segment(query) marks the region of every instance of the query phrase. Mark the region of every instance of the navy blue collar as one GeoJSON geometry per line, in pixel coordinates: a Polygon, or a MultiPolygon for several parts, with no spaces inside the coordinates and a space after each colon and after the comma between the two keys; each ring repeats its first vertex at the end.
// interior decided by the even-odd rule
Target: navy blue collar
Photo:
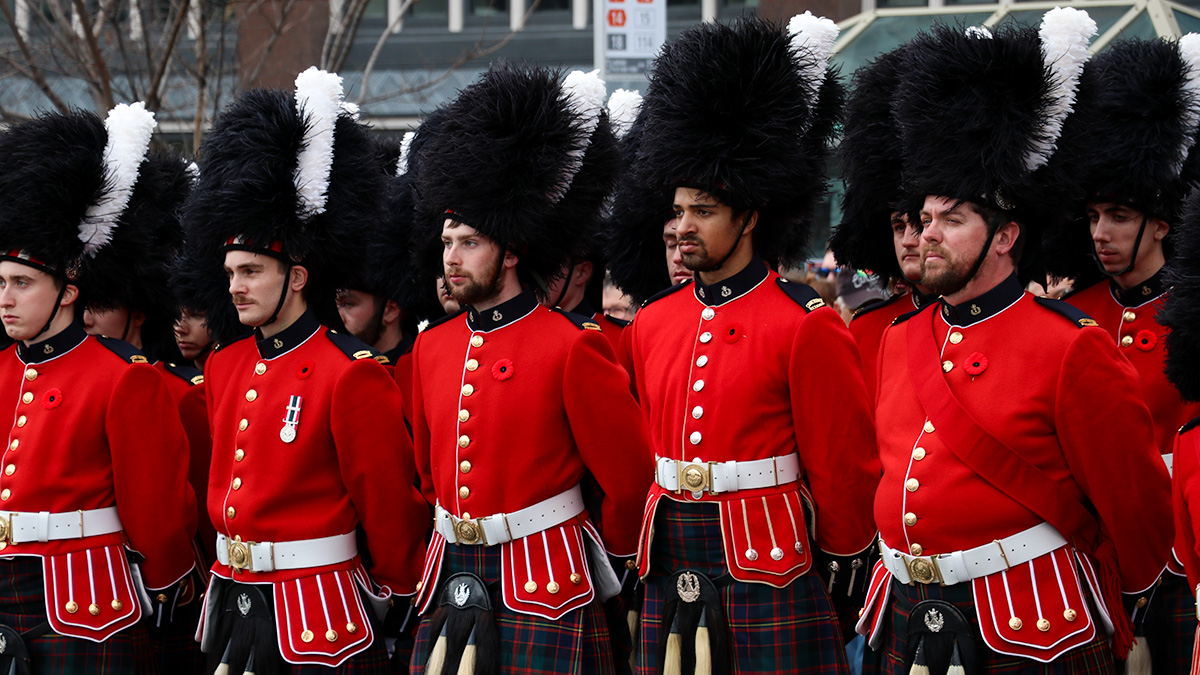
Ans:
{"type": "Polygon", "coordinates": [[[957,326],[967,326],[991,317],[1010,306],[1024,294],[1024,288],[1015,275],[1010,276],[988,291],[974,298],[952,306],[943,297],[940,301],[942,315],[949,324],[957,326]]]}
{"type": "Polygon", "coordinates": [[[743,269],[730,277],[710,285],[703,284],[700,280],[699,275],[695,275],[694,292],[695,297],[702,303],[709,306],[717,306],[731,301],[744,295],[761,283],[768,275],[768,269],[764,261],[756,255],[743,269]]]}
{"type": "Polygon", "coordinates": [[[1164,280],[1164,270],[1160,268],[1153,276],[1139,284],[1125,290],[1121,289],[1114,279],[1110,279],[1110,289],[1114,298],[1124,307],[1135,307],[1144,304],[1161,295],[1167,290],[1164,280]]]}
{"type": "Polygon", "coordinates": [[[527,315],[539,305],[532,290],[525,289],[517,296],[494,307],[481,311],[472,306],[467,306],[467,322],[472,331],[487,332],[507,325],[527,315]]]}
{"type": "Polygon", "coordinates": [[[254,335],[259,353],[261,358],[269,360],[277,357],[291,350],[309,338],[320,328],[320,324],[311,309],[306,309],[304,313],[292,324],[270,337],[263,337],[261,329],[255,329],[254,335]]]}
{"type": "Polygon", "coordinates": [[[76,319],[63,330],[56,334],[46,339],[27,346],[21,341],[17,341],[17,354],[22,362],[28,364],[35,364],[52,359],[76,347],[86,339],[87,335],[81,320],[76,319]]]}

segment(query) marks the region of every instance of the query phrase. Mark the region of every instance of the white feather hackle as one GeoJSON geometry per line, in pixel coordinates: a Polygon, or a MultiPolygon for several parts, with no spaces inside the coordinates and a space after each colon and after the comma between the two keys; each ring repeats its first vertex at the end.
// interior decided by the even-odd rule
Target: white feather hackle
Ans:
{"type": "Polygon", "coordinates": [[[360,107],[356,103],[349,101],[343,101],[340,105],[341,110],[357,122],[360,118],[360,107]]]}
{"type": "Polygon", "coordinates": [[[609,116],[615,135],[619,138],[623,138],[632,126],[639,112],[642,101],[642,95],[635,90],[616,89],[608,99],[607,108],[609,116]]]}
{"type": "Polygon", "coordinates": [[[409,131],[404,134],[400,146],[399,155],[397,161],[396,176],[401,176],[407,173],[408,169],[408,158],[412,143],[417,133],[413,131],[409,131]]]}
{"type": "Polygon", "coordinates": [[[810,106],[815,105],[815,97],[825,79],[829,63],[839,32],[837,25],[830,19],[813,15],[809,10],[802,14],[794,16],[789,20],[788,29],[792,46],[801,58],[799,69],[802,77],[813,84],[814,100],[810,102],[810,106]],[[812,59],[802,58],[806,52],[812,59]]]}
{"type": "Polygon", "coordinates": [[[341,76],[311,67],[298,75],[295,81],[295,103],[297,112],[307,123],[294,177],[294,182],[300,201],[300,216],[306,219],[325,212],[333,158],[334,130],[338,116],[342,110],[343,89],[341,76]]]}
{"type": "Polygon", "coordinates": [[[197,182],[200,178],[200,169],[198,165],[195,161],[187,161],[186,171],[188,172],[189,176],[193,183],[197,182]]]}
{"type": "Polygon", "coordinates": [[[1195,142],[1197,133],[1200,132],[1200,34],[1188,33],[1180,38],[1178,45],[1181,57],[1187,68],[1183,88],[1189,99],[1184,114],[1183,124],[1185,132],[1184,141],[1180,149],[1177,164],[1177,172],[1182,170],[1183,165],[1195,142]]]}
{"type": "Polygon", "coordinates": [[[993,39],[993,33],[985,26],[970,26],[965,29],[964,34],[968,37],[979,39],[993,39]]]}
{"type": "Polygon", "coordinates": [[[598,126],[606,97],[606,87],[597,69],[589,72],[573,71],[565,78],[562,88],[566,105],[577,117],[578,143],[568,151],[568,163],[558,183],[551,191],[552,200],[557,203],[565,195],[578,171],[582,168],[583,159],[593,133],[598,126]]]}
{"type": "Polygon", "coordinates": [[[1097,24],[1084,10],[1057,7],[1044,14],[1039,32],[1043,62],[1050,75],[1050,103],[1043,115],[1041,133],[1035,135],[1033,146],[1026,156],[1026,169],[1033,172],[1047,163],[1054,152],[1065,121],[1074,108],[1080,78],[1089,56],[1088,44],[1097,31],[1097,24]]]}
{"type": "Polygon", "coordinates": [[[157,125],[153,113],[147,110],[143,101],[130,104],[119,104],[109,111],[105,124],[107,138],[103,156],[105,176],[104,191],[97,200],[89,206],[79,227],[79,239],[83,242],[85,254],[93,255],[111,240],[120,218],[128,204],[135,187],[140,167],[146,156],[152,135],[157,125]]]}

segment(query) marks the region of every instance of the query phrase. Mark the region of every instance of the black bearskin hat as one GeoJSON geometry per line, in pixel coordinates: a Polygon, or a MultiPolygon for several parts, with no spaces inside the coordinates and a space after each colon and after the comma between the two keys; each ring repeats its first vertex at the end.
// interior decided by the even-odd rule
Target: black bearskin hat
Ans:
{"type": "Polygon", "coordinates": [[[1076,279],[1076,288],[1100,278],[1085,212],[1085,201],[1098,200],[1123,204],[1174,225],[1180,216],[1185,196],[1200,179],[1200,152],[1195,150],[1200,109],[1200,35],[1190,34],[1178,41],[1131,39],[1116,43],[1090,61],[1083,72],[1076,112],[1064,127],[1061,148],[1070,151],[1071,170],[1079,174],[1080,192],[1071,205],[1068,224],[1045,242],[1049,272],[1058,277],[1076,279]]]}
{"type": "Polygon", "coordinates": [[[1171,288],[1163,308],[1156,317],[1158,322],[1169,329],[1166,338],[1166,355],[1164,371],[1168,379],[1187,401],[1200,401],[1200,332],[1200,191],[1193,191],[1188,199],[1183,215],[1174,225],[1176,230],[1174,256],[1167,262],[1165,283],[1171,288]]]}
{"type": "Polygon", "coordinates": [[[123,279],[119,294],[106,299],[105,303],[88,302],[89,309],[109,309],[118,306],[143,313],[146,317],[141,329],[143,351],[154,360],[179,359],[173,336],[173,326],[178,316],[179,301],[171,285],[170,269],[173,261],[182,250],[183,234],[180,218],[183,205],[192,187],[193,175],[189,169],[189,162],[173,152],[152,153],[142,165],[136,186],[120,225],[113,233],[111,242],[98,250],[94,258],[84,257],[81,268],[83,276],[97,276],[123,279]]]}
{"type": "Polygon", "coordinates": [[[1046,166],[1056,149],[1064,122],[1074,103],[1080,73],[1088,57],[1087,44],[1097,27],[1081,9],[1057,8],[1046,13],[1040,29],[1010,24],[999,28],[994,35],[985,29],[938,26],[915,37],[904,51],[903,78],[895,96],[894,109],[904,149],[903,164],[905,190],[915,198],[934,195],[981,204],[1007,214],[1022,226],[1025,242],[1020,267],[1022,280],[1043,278],[1040,243],[1047,227],[1060,222],[1065,206],[1063,196],[1071,191],[1070,172],[1057,172],[1046,166]]]}
{"type": "Polygon", "coordinates": [[[575,71],[566,77],[547,68],[497,63],[446,108],[438,130],[418,155],[414,251],[416,288],[433,287],[434,279],[442,273],[440,233],[447,216],[466,224],[518,256],[518,271],[541,297],[549,281],[562,277],[567,262],[612,188],[620,158],[603,107],[605,93],[603,82],[594,75],[575,71]]]}
{"type": "Polygon", "coordinates": [[[731,25],[705,24],[689,29],[665,47],[654,62],[647,93],[626,149],[632,175],[618,195],[610,224],[610,256],[614,283],[635,298],[643,298],[668,284],[661,237],[676,187],[691,187],[707,191],[739,212],[753,210],[759,215],[753,238],[756,252],[773,264],[796,265],[804,256],[813,208],[826,189],[824,172],[829,142],[840,114],[843,92],[836,75],[827,65],[838,30],[832,22],[807,14],[793,18],[788,30],[759,17],[740,18],[731,25]]]}
{"type": "Polygon", "coordinates": [[[619,142],[623,164],[626,169],[619,178],[615,195],[605,223],[604,246],[613,283],[639,304],[671,285],[665,261],[664,226],[674,218],[672,193],[642,181],[636,169],[638,152],[641,144],[643,120],[640,114],[619,142]]]}
{"type": "MultiPolygon", "coordinates": [[[[170,160],[146,156],[156,123],[153,115],[140,103],[116,106],[104,121],[90,112],[50,113],[14,126],[0,136],[0,188],[6,196],[0,214],[0,257],[28,264],[76,284],[80,290],[80,308],[110,309],[123,304],[141,310],[156,303],[139,299],[154,295],[139,287],[142,282],[132,271],[148,265],[179,239],[161,234],[162,224],[177,218],[178,203],[186,193],[174,176],[184,168],[168,166],[170,160]]],[[[157,290],[170,294],[161,282],[157,290]]]]}
{"type": "Polygon", "coordinates": [[[839,149],[845,186],[842,221],[831,237],[830,247],[839,263],[855,269],[868,270],[878,275],[885,286],[891,282],[905,280],[896,258],[891,229],[891,213],[903,209],[902,164],[903,151],[898,128],[892,113],[893,99],[903,73],[903,46],[877,58],[854,73],[852,93],[847,102],[843,134],[839,149]]]}
{"type": "Polygon", "coordinates": [[[305,292],[311,307],[324,325],[341,327],[334,300],[336,290],[350,285],[364,257],[369,235],[366,225],[380,219],[385,176],[380,153],[365,128],[342,106],[340,77],[312,68],[298,76],[296,93],[262,89],[245,91],[219,115],[200,149],[201,176],[185,208],[184,221],[188,252],[176,269],[182,283],[192,285],[204,298],[208,325],[216,340],[224,341],[248,331],[238,321],[232,305],[223,264],[226,250],[234,248],[270,255],[288,264],[301,264],[310,272],[305,292]]]}
{"type": "Polygon", "coordinates": [[[369,251],[369,263],[364,271],[364,284],[389,299],[394,300],[412,316],[429,318],[440,316],[443,311],[434,288],[433,277],[418,280],[413,262],[416,210],[415,197],[420,155],[432,140],[445,116],[445,109],[434,109],[415,131],[407,132],[395,148],[396,157],[390,161],[384,208],[385,213],[369,251]]]}

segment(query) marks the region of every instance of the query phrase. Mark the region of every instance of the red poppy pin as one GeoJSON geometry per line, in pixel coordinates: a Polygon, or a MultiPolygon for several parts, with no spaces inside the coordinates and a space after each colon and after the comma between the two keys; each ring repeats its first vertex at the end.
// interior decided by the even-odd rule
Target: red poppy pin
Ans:
{"type": "Polygon", "coordinates": [[[1135,343],[1140,350],[1148,352],[1155,348],[1157,341],[1157,336],[1152,330],[1143,329],[1136,334],[1135,343]]]}
{"type": "Polygon", "coordinates": [[[738,323],[729,323],[722,332],[722,338],[727,344],[732,344],[740,338],[742,333],[742,326],[738,323]]]}
{"type": "Polygon", "coordinates": [[[312,373],[315,368],[315,363],[311,360],[306,360],[299,365],[296,374],[297,378],[302,380],[308,378],[312,373]]]}
{"type": "Polygon", "coordinates": [[[967,359],[964,365],[965,372],[973,376],[977,376],[984,372],[988,366],[988,360],[981,352],[973,352],[967,359]]]}
{"type": "Polygon", "coordinates": [[[48,410],[56,408],[61,405],[63,397],[62,391],[58,388],[51,388],[42,396],[42,404],[44,408],[48,410]]]}
{"type": "Polygon", "coordinates": [[[506,359],[500,359],[494,363],[491,371],[494,378],[502,381],[511,378],[513,374],[513,364],[511,360],[504,358],[506,359]]]}

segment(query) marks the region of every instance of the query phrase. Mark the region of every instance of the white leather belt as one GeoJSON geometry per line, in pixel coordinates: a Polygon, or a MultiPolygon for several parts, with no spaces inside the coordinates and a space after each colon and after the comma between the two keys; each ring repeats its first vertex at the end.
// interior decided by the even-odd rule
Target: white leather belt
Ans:
{"type": "Polygon", "coordinates": [[[435,529],[448,543],[457,544],[493,546],[535,534],[560,524],[584,512],[585,508],[580,487],[576,486],[556,496],[512,513],[493,514],[485,517],[464,519],[453,515],[438,504],[435,509],[435,529]]]}
{"type": "Polygon", "coordinates": [[[1161,457],[1167,468],[1169,475],[1173,475],[1173,453],[1163,453],[1161,457]]]}
{"type": "Polygon", "coordinates": [[[698,459],[690,463],[664,458],[657,458],[656,482],[661,488],[679,493],[685,490],[697,494],[704,492],[715,494],[750,489],[779,486],[797,481],[801,472],[798,453],[751,461],[704,462],[698,459]]]}
{"type": "Polygon", "coordinates": [[[219,562],[237,570],[257,573],[318,567],[335,564],[352,559],[357,555],[356,536],[353,531],[345,534],[313,539],[287,542],[243,542],[239,538],[231,539],[222,534],[217,535],[217,557],[219,562]]]}
{"type": "Polygon", "coordinates": [[[912,556],[891,548],[880,539],[880,547],[883,563],[893,577],[902,583],[938,584],[948,586],[993,574],[1028,562],[1064,546],[1067,542],[1059,532],[1047,522],[1018,533],[972,549],[929,556],[912,556]]]}
{"type": "Polygon", "coordinates": [[[63,513],[37,512],[8,512],[0,511],[0,540],[15,544],[75,539],[119,532],[123,529],[115,506],[92,510],[82,510],[63,513]]]}

